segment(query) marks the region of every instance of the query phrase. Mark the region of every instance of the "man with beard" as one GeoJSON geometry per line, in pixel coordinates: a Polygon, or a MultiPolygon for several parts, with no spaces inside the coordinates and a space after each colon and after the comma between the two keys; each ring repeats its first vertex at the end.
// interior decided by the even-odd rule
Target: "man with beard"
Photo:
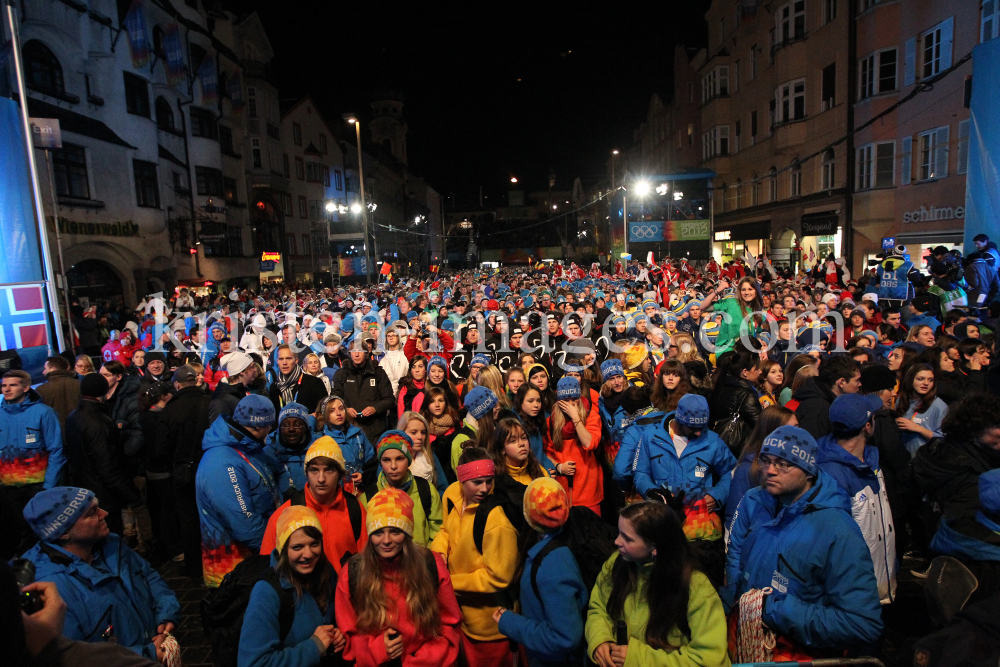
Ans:
{"type": "Polygon", "coordinates": [[[276,353],[276,367],[269,370],[267,374],[267,394],[278,412],[286,405],[296,402],[306,407],[308,412],[313,412],[321,400],[327,396],[326,388],[321,379],[303,372],[298,358],[289,345],[283,344],[278,346],[276,353]]]}

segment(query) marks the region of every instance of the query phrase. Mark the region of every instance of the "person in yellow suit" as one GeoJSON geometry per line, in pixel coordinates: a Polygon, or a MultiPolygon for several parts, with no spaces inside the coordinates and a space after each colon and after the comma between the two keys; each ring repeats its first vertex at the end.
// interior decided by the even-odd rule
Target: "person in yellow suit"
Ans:
{"type": "Polygon", "coordinates": [[[498,667],[511,664],[509,640],[499,632],[497,621],[493,621],[493,612],[500,607],[511,607],[513,601],[505,592],[514,579],[519,560],[518,533],[505,514],[504,510],[489,499],[494,489],[495,464],[487,451],[476,446],[463,451],[456,470],[458,481],[450,485],[443,496],[444,518],[442,528],[430,545],[431,550],[441,554],[447,564],[462,614],[462,652],[465,664],[471,667],[498,667]],[[475,528],[477,513],[484,508],[488,513],[481,535],[475,528]]]}

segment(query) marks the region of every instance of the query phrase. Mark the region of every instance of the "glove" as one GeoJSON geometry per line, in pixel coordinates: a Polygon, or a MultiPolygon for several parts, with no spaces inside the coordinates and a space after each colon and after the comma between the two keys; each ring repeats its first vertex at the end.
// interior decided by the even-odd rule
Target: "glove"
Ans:
{"type": "Polygon", "coordinates": [[[675,495],[665,488],[656,488],[648,490],[645,496],[646,500],[665,503],[676,514],[682,525],[686,518],[686,513],[684,507],[685,490],[680,491],[679,494],[675,495]]]}

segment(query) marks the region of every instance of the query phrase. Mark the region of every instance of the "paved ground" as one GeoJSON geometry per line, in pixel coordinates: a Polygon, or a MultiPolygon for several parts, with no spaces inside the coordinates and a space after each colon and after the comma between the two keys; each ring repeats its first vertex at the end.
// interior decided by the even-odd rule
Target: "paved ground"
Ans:
{"type": "Polygon", "coordinates": [[[182,650],[182,660],[185,667],[208,667],[212,665],[209,643],[202,630],[200,616],[199,603],[208,592],[202,580],[185,577],[179,573],[179,564],[169,561],[157,568],[177,596],[181,606],[182,621],[174,633],[182,650]]]}

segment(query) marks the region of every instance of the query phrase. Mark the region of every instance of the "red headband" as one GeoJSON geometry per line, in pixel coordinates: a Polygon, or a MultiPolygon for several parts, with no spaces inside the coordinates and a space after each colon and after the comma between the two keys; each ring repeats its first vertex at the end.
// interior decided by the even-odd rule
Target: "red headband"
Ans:
{"type": "Polygon", "coordinates": [[[485,459],[459,465],[456,469],[458,480],[463,483],[470,480],[487,477],[491,477],[495,475],[495,466],[493,460],[485,459]]]}

